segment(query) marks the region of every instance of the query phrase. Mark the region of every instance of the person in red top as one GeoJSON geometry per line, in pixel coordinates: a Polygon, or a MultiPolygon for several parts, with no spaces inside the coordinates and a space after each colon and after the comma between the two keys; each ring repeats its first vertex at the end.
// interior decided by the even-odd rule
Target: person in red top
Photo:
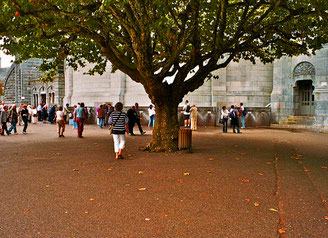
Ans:
{"type": "Polygon", "coordinates": [[[99,127],[102,128],[104,124],[104,120],[105,118],[106,112],[103,106],[104,105],[100,105],[100,107],[97,113],[97,116],[99,120],[99,127]]]}

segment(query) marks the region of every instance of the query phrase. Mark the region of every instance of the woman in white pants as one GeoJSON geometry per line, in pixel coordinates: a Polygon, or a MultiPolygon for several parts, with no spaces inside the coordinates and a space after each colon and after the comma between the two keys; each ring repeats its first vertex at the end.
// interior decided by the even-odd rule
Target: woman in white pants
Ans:
{"type": "Polygon", "coordinates": [[[128,122],[128,118],[125,112],[122,112],[123,106],[122,102],[118,102],[115,106],[115,111],[111,113],[109,120],[109,124],[114,126],[113,127],[112,134],[113,134],[114,146],[114,150],[116,155],[115,159],[123,159],[122,153],[124,148],[125,148],[125,141],[126,125],[128,122]]]}

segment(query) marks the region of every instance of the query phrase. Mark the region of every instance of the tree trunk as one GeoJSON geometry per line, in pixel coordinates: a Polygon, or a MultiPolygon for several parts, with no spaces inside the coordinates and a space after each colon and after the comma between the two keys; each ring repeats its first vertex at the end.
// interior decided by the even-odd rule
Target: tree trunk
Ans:
{"type": "Polygon", "coordinates": [[[153,137],[151,142],[147,145],[146,150],[158,152],[167,151],[171,152],[178,150],[178,134],[179,130],[178,115],[178,103],[171,102],[169,98],[163,98],[162,100],[166,102],[159,105],[155,105],[156,113],[155,122],[155,126],[153,130],[153,137]]]}

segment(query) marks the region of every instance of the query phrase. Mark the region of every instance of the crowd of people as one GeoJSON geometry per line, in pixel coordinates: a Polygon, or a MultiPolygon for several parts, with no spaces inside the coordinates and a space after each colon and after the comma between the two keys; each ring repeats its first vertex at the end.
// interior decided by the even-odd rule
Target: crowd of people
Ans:
{"type": "Polygon", "coordinates": [[[228,121],[231,120],[232,130],[233,128],[233,133],[242,133],[240,130],[245,128],[245,118],[247,114],[248,113],[246,109],[244,108],[243,103],[240,103],[239,107],[236,105],[231,105],[231,107],[229,111],[226,107],[227,106],[223,106],[221,112],[221,116],[220,121],[223,125],[223,133],[227,133],[228,121]],[[239,121],[239,117],[241,121],[241,126],[240,128],[239,121]]]}
{"type": "MultiPolygon", "coordinates": [[[[65,128],[67,123],[72,124],[77,130],[77,137],[83,138],[84,125],[88,118],[87,111],[83,102],[76,104],[71,111],[67,103],[65,107],[54,105],[48,110],[48,106],[44,103],[41,103],[36,107],[30,105],[22,104],[19,108],[15,105],[7,106],[3,101],[0,106],[0,120],[1,122],[0,133],[3,137],[5,134],[10,135],[12,131],[17,134],[17,124],[24,125],[22,133],[27,134],[28,123],[47,122],[57,124],[57,129],[58,137],[64,137],[65,128]],[[9,129],[7,123],[11,123],[9,129]]],[[[134,130],[135,123],[137,124],[140,134],[143,135],[146,133],[141,126],[142,117],[138,102],[127,111],[127,113],[123,112],[123,104],[119,101],[114,107],[109,103],[100,104],[96,109],[97,123],[100,129],[107,125],[111,125],[114,143],[115,159],[123,159],[123,151],[125,147],[125,133],[135,137],[134,130]]],[[[231,120],[231,124],[233,129],[233,133],[241,133],[240,129],[245,127],[245,118],[247,111],[241,102],[239,106],[231,105],[230,111],[223,105],[221,112],[221,119],[220,121],[223,125],[223,133],[227,133],[228,120],[231,120]],[[239,118],[241,118],[241,127],[239,125],[239,118]]],[[[184,126],[193,130],[197,130],[197,120],[198,114],[196,105],[191,105],[187,99],[181,113],[184,115],[184,126]]],[[[154,105],[149,105],[148,110],[149,120],[148,127],[155,127],[155,117],[156,113],[154,105]]]]}

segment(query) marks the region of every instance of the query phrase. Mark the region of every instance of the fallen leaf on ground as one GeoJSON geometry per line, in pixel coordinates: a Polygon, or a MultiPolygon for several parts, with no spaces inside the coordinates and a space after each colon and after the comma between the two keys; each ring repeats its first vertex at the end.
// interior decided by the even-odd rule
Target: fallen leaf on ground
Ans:
{"type": "Polygon", "coordinates": [[[263,176],[263,173],[259,172],[258,175],[263,176]]]}
{"type": "Polygon", "coordinates": [[[241,181],[247,183],[245,182],[249,182],[249,180],[247,179],[241,179],[241,181]]]}
{"type": "Polygon", "coordinates": [[[241,155],[246,155],[246,153],[244,152],[242,152],[241,155]]]}
{"type": "Polygon", "coordinates": [[[50,186],[51,185],[46,185],[46,188],[49,188],[50,186]]]}
{"type": "Polygon", "coordinates": [[[285,233],[285,230],[282,228],[277,231],[281,234],[285,233]]]}
{"type": "Polygon", "coordinates": [[[150,218],[145,218],[145,221],[150,221],[150,218]]]}
{"type": "Polygon", "coordinates": [[[85,214],[88,214],[90,212],[86,211],[85,210],[85,214]]]}
{"type": "Polygon", "coordinates": [[[24,209],[25,213],[26,212],[30,210],[27,208],[24,209]]]}
{"type": "Polygon", "coordinates": [[[273,208],[268,209],[271,211],[278,212],[278,210],[273,208]]]}
{"type": "Polygon", "coordinates": [[[323,166],[320,168],[327,169],[328,169],[328,167],[327,166],[323,166]]]}
{"type": "Polygon", "coordinates": [[[325,219],[328,220],[328,216],[325,216],[325,219]]]}
{"type": "Polygon", "coordinates": [[[77,169],[73,169],[73,171],[80,171],[77,169]]]}
{"type": "Polygon", "coordinates": [[[245,201],[250,202],[250,199],[245,199],[245,201]]]}
{"type": "Polygon", "coordinates": [[[260,204],[258,202],[254,202],[254,206],[258,207],[260,204]]]}
{"type": "Polygon", "coordinates": [[[145,191],[147,189],[145,188],[140,188],[137,190],[141,191],[145,191]]]}
{"type": "Polygon", "coordinates": [[[90,198],[89,201],[94,201],[95,199],[94,198],[90,198]]]}
{"type": "Polygon", "coordinates": [[[68,211],[65,211],[65,214],[68,214],[68,211]]]}
{"type": "Polygon", "coordinates": [[[271,162],[266,162],[266,164],[271,165],[273,163],[271,162]]]}
{"type": "Polygon", "coordinates": [[[106,170],[111,171],[112,171],[112,168],[109,168],[106,170]]]}
{"type": "Polygon", "coordinates": [[[185,224],[188,225],[190,223],[186,221],[185,224]]]}
{"type": "Polygon", "coordinates": [[[303,170],[306,172],[310,172],[312,170],[306,169],[303,170]]]}
{"type": "Polygon", "coordinates": [[[211,170],[207,170],[208,173],[213,173],[213,171],[211,170]]]}
{"type": "Polygon", "coordinates": [[[240,158],[235,158],[235,160],[240,160],[240,158]]]}
{"type": "Polygon", "coordinates": [[[297,157],[302,157],[302,155],[300,154],[296,154],[297,157]]]}
{"type": "Polygon", "coordinates": [[[143,174],[143,171],[138,171],[138,174],[143,174]]]}
{"type": "Polygon", "coordinates": [[[213,158],[209,158],[210,161],[213,161],[215,159],[213,158]]]}
{"type": "Polygon", "coordinates": [[[183,176],[186,176],[191,175],[189,174],[191,173],[187,172],[183,174],[185,175],[183,176]]]}
{"type": "Polygon", "coordinates": [[[324,199],[323,198],[322,203],[326,203],[327,201],[328,200],[324,199]]]}

